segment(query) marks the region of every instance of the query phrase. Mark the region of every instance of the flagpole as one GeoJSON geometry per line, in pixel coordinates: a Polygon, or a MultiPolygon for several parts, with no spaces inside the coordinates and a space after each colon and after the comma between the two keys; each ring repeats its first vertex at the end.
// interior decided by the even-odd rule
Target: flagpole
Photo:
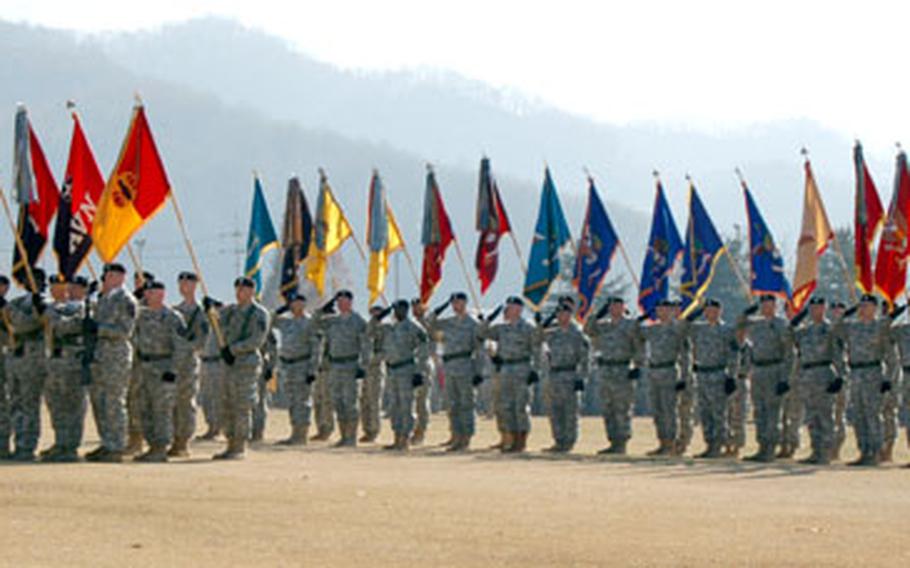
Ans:
{"type": "Polygon", "coordinates": [[[143,286],[145,284],[145,280],[141,263],[138,257],[135,253],[132,247],[130,242],[127,242],[127,250],[132,263],[139,282],[139,286],[143,286]]]}
{"type": "Polygon", "coordinates": [[[419,293],[420,287],[420,281],[412,258],[403,239],[402,240],[402,251],[406,259],[409,269],[409,270],[412,275],[416,288],[419,293]]]}
{"type": "Polygon", "coordinates": [[[514,237],[514,233],[510,228],[509,235],[513,244],[516,255],[517,256],[523,273],[526,278],[527,276],[527,266],[521,251],[517,240],[515,236],[514,237]]]}
{"type": "MultiPolygon", "coordinates": [[[[16,225],[13,220],[10,206],[1,185],[0,186],[0,198],[9,224],[12,231],[19,254],[20,260],[23,264],[29,286],[32,293],[38,293],[38,289],[36,283],[29,261],[27,253],[16,225]]],[[[12,270],[13,276],[16,271],[16,266],[12,266],[12,270]]]]}
{"type": "Polygon", "coordinates": [[[476,308],[479,310],[482,308],[476,288],[474,283],[470,277],[470,273],[468,272],[466,263],[464,259],[458,239],[453,233],[453,241],[461,269],[476,308]]]}
{"type": "Polygon", "coordinates": [[[623,258],[628,271],[635,285],[637,290],[640,290],[640,281],[634,271],[633,266],[631,262],[627,252],[621,240],[617,238],[617,245],[623,258]]]}

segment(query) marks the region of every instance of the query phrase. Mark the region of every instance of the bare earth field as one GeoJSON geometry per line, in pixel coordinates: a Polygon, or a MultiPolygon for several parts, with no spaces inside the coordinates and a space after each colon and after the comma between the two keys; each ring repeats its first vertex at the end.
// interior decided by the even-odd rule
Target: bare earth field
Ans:
{"type": "MultiPolygon", "coordinates": [[[[844,467],[816,468],[790,462],[765,466],[732,461],[656,460],[640,457],[655,444],[651,421],[637,418],[631,458],[609,459],[592,456],[604,444],[601,420],[584,419],[580,444],[575,454],[554,459],[538,451],[550,443],[548,423],[536,418],[528,455],[510,457],[482,450],[496,438],[491,420],[480,420],[475,452],[452,457],[433,446],[447,438],[444,414],[436,414],[427,445],[402,457],[369,445],[353,450],[334,450],[321,443],[298,449],[281,449],[268,443],[255,447],[244,462],[218,463],[209,459],[222,443],[195,443],[193,458],[160,465],[126,464],[0,465],[0,565],[171,566],[225,565],[388,566],[420,565],[513,566],[669,565],[674,566],[910,566],[910,469],[890,466],[871,471],[844,467]]],[[[267,437],[273,441],[287,435],[287,413],[276,411],[271,414],[267,437]]],[[[899,466],[910,460],[903,438],[896,457],[899,466]]],[[[88,431],[89,448],[94,447],[94,431],[88,431]]],[[[383,443],[391,435],[384,423],[383,443]]],[[[851,438],[847,457],[854,456],[851,438]]]]}

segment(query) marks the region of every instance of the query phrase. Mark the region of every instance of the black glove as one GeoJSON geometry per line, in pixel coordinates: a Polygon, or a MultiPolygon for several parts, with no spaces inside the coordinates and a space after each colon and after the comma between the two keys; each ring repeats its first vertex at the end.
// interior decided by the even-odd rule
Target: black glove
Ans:
{"type": "Polygon", "coordinates": [[[789,392],[791,387],[787,381],[781,381],[777,383],[775,388],[775,392],[777,396],[782,396],[789,392]]]}
{"type": "Polygon", "coordinates": [[[551,314],[543,321],[542,326],[545,328],[550,326],[555,319],[556,317],[556,312],[555,312],[551,314]]]}
{"type": "Polygon", "coordinates": [[[808,308],[804,308],[790,320],[791,327],[797,327],[801,322],[808,314],[808,308]]]}
{"type": "Polygon", "coordinates": [[[539,325],[543,323],[543,315],[539,310],[535,312],[533,317],[535,324],[539,325]]]}
{"type": "Polygon", "coordinates": [[[204,296],[202,302],[203,306],[206,311],[210,311],[211,309],[215,309],[221,306],[222,304],[221,302],[209,296],[204,296]]]}
{"type": "Polygon", "coordinates": [[[491,361],[497,368],[502,366],[504,361],[500,355],[496,354],[491,357],[491,361]]]}
{"type": "Polygon", "coordinates": [[[724,391],[727,396],[732,395],[736,391],[737,387],[736,380],[730,376],[726,376],[724,380],[723,387],[724,391]]]}
{"type": "Polygon", "coordinates": [[[92,280],[89,284],[87,291],[87,296],[90,296],[98,291],[99,287],[99,282],[96,280],[92,280]]]}
{"type": "Polygon", "coordinates": [[[392,309],[392,307],[387,307],[377,314],[376,319],[377,321],[381,321],[391,313],[392,309]]]}
{"type": "Polygon", "coordinates": [[[225,345],[227,346],[222,347],[220,351],[221,356],[223,360],[226,364],[230,366],[234,364],[236,359],[234,355],[231,351],[229,346],[225,345]]]}
{"type": "Polygon", "coordinates": [[[753,304],[749,306],[743,311],[743,316],[749,316],[754,314],[758,312],[759,308],[759,304],[753,304]]]}
{"type": "Polygon", "coordinates": [[[420,373],[414,373],[412,377],[412,387],[416,389],[424,384],[424,376],[420,373]]]}
{"type": "Polygon", "coordinates": [[[884,394],[892,391],[893,385],[891,381],[890,380],[886,380],[881,382],[880,391],[883,395],[884,394]]]}
{"type": "Polygon", "coordinates": [[[96,335],[98,332],[98,325],[97,321],[91,318],[83,318],[82,323],[82,331],[84,335],[96,335]]]}
{"type": "Polygon", "coordinates": [[[698,319],[702,315],[704,311],[704,307],[700,306],[690,313],[685,319],[689,322],[693,322],[698,319]]]}
{"type": "Polygon", "coordinates": [[[46,306],[44,298],[40,293],[34,293],[31,297],[32,304],[38,314],[39,315],[43,315],[46,309],[46,306]]]}
{"type": "Polygon", "coordinates": [[[889,315],[891,320],[896,320],[908,307],[906,303],[904,304],[895,306],[889,315]]]}
{"type": "Polygon", "coordinates": [[[433,309],[434,316],[438,317],[448,308],[451,303],[451,298],[450,298],[437,307],[433,309]]]}
{"type": "Polygon", "coordinates": [[[334,310],[337,299],[337,295],[331,298],[321,309],[322,314],[330,314],[334,313],[334,310]]]}
{"type": "Polygon", "coordinates": [[[635,367],[628,370],[627,377],[630,380],[638,380],[641,376],[641,371],[639,368],[635,367]]]}
{"type": "Polygon", "coordinates": [[[314,374],[311,374],[307,375],[305,380],[307,385],[310,385],[316,381],[316,377],[314,374]]]}
{"type": "Polygon", "coordinates": [[[273,372],[273,368],[270,366],[266,366],[263,371],[263,373],[262,378],[263,382],[267,382],[272,378],[273,372]]]}
{"type": "Polygon", "coordinates": [[[3,309],[7,304],[8,303],[5,297],[0,297],[0,309],[3,309]]]}
{"type": "Polygon", "coordinates": [[[484,381],[484,379],[482,375],[478,374],[473,376],[472,382],[472,386],[476,387],[480,386],[484,381]]]}
{"type": "Polygon", "coordinates": [[[609,303],[604,303],[596,313],[595,316],[595,320],[597,320],[601,319],[606,316],[609,310],[609,303]]]}
{"type": "Polygon", "coordinates": [[[647,313],[643,313],[636,318],[637,323],[641,323],[650,319],[650,317],[647,313]]]}
{"type": "Polygon", "coordinates": [[[502,311],[504,307],[501,303],[497,308],[495,308],[488,316],[480,318],[485,321],[490,322],[496,319],[502,311]]]}
{"type": "Polygon", "coordinates": [[[355,372],[355,379],[362,379],[366,377],[366,374],[363,368],[359,367],[358,367],[355,372]]]}
{"type": "Polygon", "coordinates": [[[851,316],[857,312],[859,308],[859,304],[856,304],[852,306],[848,308],[847,308],[843,314],[843,318],[846,318],[851,316]]]}
{"type": "Polygon", "coordinates": [[[580,392],[584,391],[585,387],[584,381],[581,379],[576,379],[573,384],[573,390],[576,392],[580,392]]]}
{"type": "Polygon", "coordinates": [[[289,304],[285,304],[277,308],[275,313],[276,315],[280,315],[289,311],[291,309],[290,308],[289,304]]]}
{"type": "Polygon", "coordinates": [[[837,394],[842,390],[844,386],[844,382],[843,378],[837,377],[832,381],[826,389],[826,392],[830,394],[837,394]]]}
{"type": "Polygon", "coordinates": [[[527,384],[530,385],[536,384],[539,380],[539,376],[537,372],[533,370],[528,373],[527,380],[527,384]]]}
{"type": "Polygon", "coordinates": [[[676,392],[680,392],[685,391],[687,387],[687,383],[684,381],[677,381],[674,386],[674,388],[676,392]]]}
{"type": "Polygon", "coordinates": [[[166,383],[175,383],[177,378],[176,374],[172,372],[169,371],[162,374],[162,381],[166,383]]]}

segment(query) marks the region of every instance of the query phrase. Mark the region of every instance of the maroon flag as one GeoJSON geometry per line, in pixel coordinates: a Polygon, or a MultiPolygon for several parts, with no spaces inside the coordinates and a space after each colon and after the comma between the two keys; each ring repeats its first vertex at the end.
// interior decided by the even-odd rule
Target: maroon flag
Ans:
{"type": "Polygon", "coordinates": [[[504,234],[511,232],[511,226],[499,193],[498,188],[491,172],[489,159],[484,157],[481,162],[476,218],[476,228],[480,235],[477,247],[475,262],[481,284],[481,294],[485,293],[495,278],[498,267],[498,247],[500,239],[504,234]]]}

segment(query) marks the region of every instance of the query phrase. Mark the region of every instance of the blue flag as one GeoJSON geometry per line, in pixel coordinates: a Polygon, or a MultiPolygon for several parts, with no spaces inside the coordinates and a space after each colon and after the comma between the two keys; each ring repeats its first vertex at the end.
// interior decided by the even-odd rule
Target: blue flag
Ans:
{"type": "Polygon", "coordinates": [[[697,302],[703,295],[713,279],[716,262],[725,251],[725,246],[697,193],[695,186],[690,184],[689,217],[683,254],[683,272],[680,288],[682,315],[686,315],[695,308],[697,302]]]}
{"type": "Polygon", "coordinates": [[[789,299],[791,295],[790,285],[785,275],[784,270],[783,258],[745,182],[743,185],[749,228],[750,258],[751,266],[751,290],[753,295],[772,294],[789,299]]]}
{"type": "Polygon", "coordinates": [[[254,192],[251,218],[246,250],[245,275],[254,280],[256,294],[258,295],[261,289],[261,262],[263,254],[273,248],[278,247],[279,243],[268,209],[259,178],[254,177],[254,192]]]}
{"type": "Polygon", "coordinates": [[[552,283],[560,274],[559,251],[571,240],[571,235],[548,168],[547,167],[541,197],[540,208],[530,253],[530,260],[524,286],[524,296],[535,306],[539,307],[546,297],[552,283]]]}
{"type": "Polygon", "coordinates": [[[675,263],[682,250],[682,242],[670,209],[665,197],[661,183],[658,180],[650,236],[643,264],[639,295],[639,305],[643,313],[653,318],[655,309],[658,303],[668,297],[669,285],[669,277],[675,263]]]}
{"type": "Polygon", "coordinates": [[[580,298],[578,313],[580,319],[584,320],[592,306],[593,300],[603,280],[610,268],[611,262],[619,244],[619,240],[603,204],[598,195],[593,179],[589,177],[589,197],[587,210],[579,244],[574,277],[574,282],[580,298]]]}

